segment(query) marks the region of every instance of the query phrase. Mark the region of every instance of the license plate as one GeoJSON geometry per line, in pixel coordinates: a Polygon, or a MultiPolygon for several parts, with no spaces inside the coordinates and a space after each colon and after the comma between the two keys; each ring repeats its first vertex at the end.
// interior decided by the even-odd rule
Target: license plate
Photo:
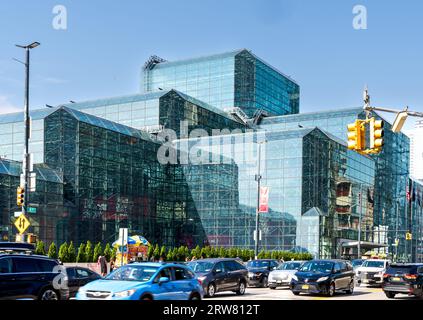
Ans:
{"type": "Polygon", "coordinates": [[[401,278],[397,277],[393,277],[392,280],[393,281],[397,282],[401,281],[401,278]]]}
{"type": "Polygon", "coordinates": [[[309,285],[302,285],[302,289],[307,290],[309,289],[309,285]]]}

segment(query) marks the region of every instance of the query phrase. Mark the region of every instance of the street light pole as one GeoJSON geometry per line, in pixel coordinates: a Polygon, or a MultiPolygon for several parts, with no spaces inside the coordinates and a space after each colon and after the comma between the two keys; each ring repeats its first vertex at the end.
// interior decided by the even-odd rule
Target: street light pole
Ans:
{"type": "Polygon", "coordinates": [[[23,46],[15,45],[20,48],[25,49],[26,53],[25,68],[25,89],[24,112],[24,124],[25,128],[24,145],[23,170],[24,196],[24,202],[22,208],[22,214],[26,214],[29,202],[29,182],[30,160],[29,148],[30,130],[29,101],[29,87],[30,65],[30,50],[36,48],[41,44],[38,42],[34,42],[29,45],[23,46]]]}
{"type": "Polygon", "coordinates": [[[395,238],[395,262],[397,262],[398,258],[398,250],[399,242],[398,235],[399,211],[399,206],[400,204],[398,200],[396,200],[396,221],[395,238]]]}
{"type": "Polygon", "coordinates": [[[255,259],[259,258],[258,257],[259,245],[259,216],[260,200],[260,196],[261,174],[261,146],[264,142],[258,142],[258,159],[256,180],[257,182],[257,206],[256,211],[255,232],[255,259]]]}
{"type": "Polygon", "coordinates": [[[361,233],[362,215],[362,184],[360,184],[359,201],[359,207],[360,205],[359,212],[359,218],[358,235],[357,254],[357,258],[360,259],[361,254],[361,233]]]}

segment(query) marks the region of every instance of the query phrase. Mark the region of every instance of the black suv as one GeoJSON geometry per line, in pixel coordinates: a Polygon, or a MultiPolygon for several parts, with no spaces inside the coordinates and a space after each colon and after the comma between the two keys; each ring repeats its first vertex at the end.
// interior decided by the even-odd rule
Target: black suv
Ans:
{"type": "Polygon", "coordinates": [[[255,286],[268,287],[268,281],[269,273],[277,268],[280,264],[278,260],[272,259],[260,259],[254,260],[248,262],[246,266],[248,271],[248,286],[255,286]]]}
{"type": "Polygon", "coordinates": [[[217,292],[228,291],[232,291],[239,295],[244,295],[247,284],[248,272],[245,266],[236,259],[224,258],[217,258],[215,259],[204,259],[198,260],[188,263],[188,265],[195,273],[197,278],[202,284],[205,294],[209,297],[213,297],[217,292]]]}
{"type": "Polygon", "coordinates": [[[326,294],[328,296],[333,296],[336,291],[344,291],[349,294],[352,294],[354,289],[354,275],[353,268],[350,262],[345,260],[313,260],[304,263],[300,269],[291,278],[290,288],[294,295],[298,295],[301,293],[326,294]]]}
{"type": "Polygon", "coordinates": [[[44,256],[32,255],[17,253],[0,253],[0,299],[23,299],[52,300],[67,299],[69,296],[69,290],[64,288],[65,276],[61,276],[60,266],[58,261],[44,256]]]}
{"type": "Polygon", "coordinates": [[[391,299],[395,298],[396,294],[406,294],[416,296],[423,298],[423,264],[419,264],[407,263],[409,264],[392,263],[388,268],[383,276],[382,288],[386,296],[391,299]]]}

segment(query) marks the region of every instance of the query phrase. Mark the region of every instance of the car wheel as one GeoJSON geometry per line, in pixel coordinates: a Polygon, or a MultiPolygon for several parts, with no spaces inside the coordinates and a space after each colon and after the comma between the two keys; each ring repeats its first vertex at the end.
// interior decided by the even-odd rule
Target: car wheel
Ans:
{"type": "Polygon", "coordinates": [[[275,290],[277,288],[273,286],[269,286],[269,287],[271,290],[275,290]]]}
{"type": "Polygon", "coordinates": [[[328,288],[327,292],[327,296],[332,297],[335,295],[335,284],[333,283],[331,283],[328,288]]]}
{"type": "Polygon", "coordinates": [[[237,295],[244,295],[245,293],[245,291],[246,285],[244,281],[240,281],[238,289],[236,292],[237,295]]]}
{"type": "Polygon", "coordinates": [[[207,296],[210,297],[214,297],[216,293],[216,287],[214,283],[210,283],[207,288],[207,296]]]}
{"type": "Polygon", "coordinates": [[[349,287],[346,291],[347,294],[353,294],[354,288],[354,281],[353,279],[350,283],[349,287]]]}
{"type": "Polygon", "coordinates": [[[268,277],[263,277],[262,281],[261,282],[261,287],[265,288],[266,287],[268,286],[268,277]]]}
{"type": "Polygon", "coordinates": [[[292,291],[292,292],[294,295],[299,296],[300,294],[300,292],[292,291]]]}
{"type": "Polygon", "coordinates": [[[195,300],[201,300],[201,298],[199,294],[194,292],[195,293],[192,293],[189,299],[190,300],[194,301],[195,300]]]}
{"type": "Polygon", "coordinates": [[[45,301],[52,300],[59,300],[59,294],[54,290],[50,288],[47,288],[42,291],[39,296],[39,300],[47,300],[45,301]]]}
{"type": "Polygon", "coordinates": [[[396,294],[393,292],[385,291],[385,293],[386,297],[390,299],[394,299],[396,294]]]}

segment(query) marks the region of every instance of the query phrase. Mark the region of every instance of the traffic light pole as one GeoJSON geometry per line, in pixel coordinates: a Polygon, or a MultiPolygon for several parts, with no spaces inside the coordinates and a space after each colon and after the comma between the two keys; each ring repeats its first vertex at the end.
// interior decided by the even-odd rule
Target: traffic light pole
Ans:
{"type": "Polygon", "coordinates": [[[261,147],[262,143],[258,143],[258,160],[257,169],[258,171],[256,176],[257,186],[257,206],[256,211],[255,232],[255,259],[259,258],[258,257],[259,245],[259,237],[260,233],[259,228],[259,218],[260,200],[260,196],[261,176],[261,147]]]}
{"type": "Polygon", "coordinates": [[[29,196],[29,167],[30,161],[29,148],[30,128],[29,105],[29,84],[30,62],[30,47],[25,47],[26,53],[25,71],[26,69],[25,86],[24,121],[25,130],[24,153],[24,159],[22,169],[23,167],[23,174],[24,186],[23,184],[24,192],[24,202],[22,208],[22,214],[26,214],[28,204],[29,196]]]}

